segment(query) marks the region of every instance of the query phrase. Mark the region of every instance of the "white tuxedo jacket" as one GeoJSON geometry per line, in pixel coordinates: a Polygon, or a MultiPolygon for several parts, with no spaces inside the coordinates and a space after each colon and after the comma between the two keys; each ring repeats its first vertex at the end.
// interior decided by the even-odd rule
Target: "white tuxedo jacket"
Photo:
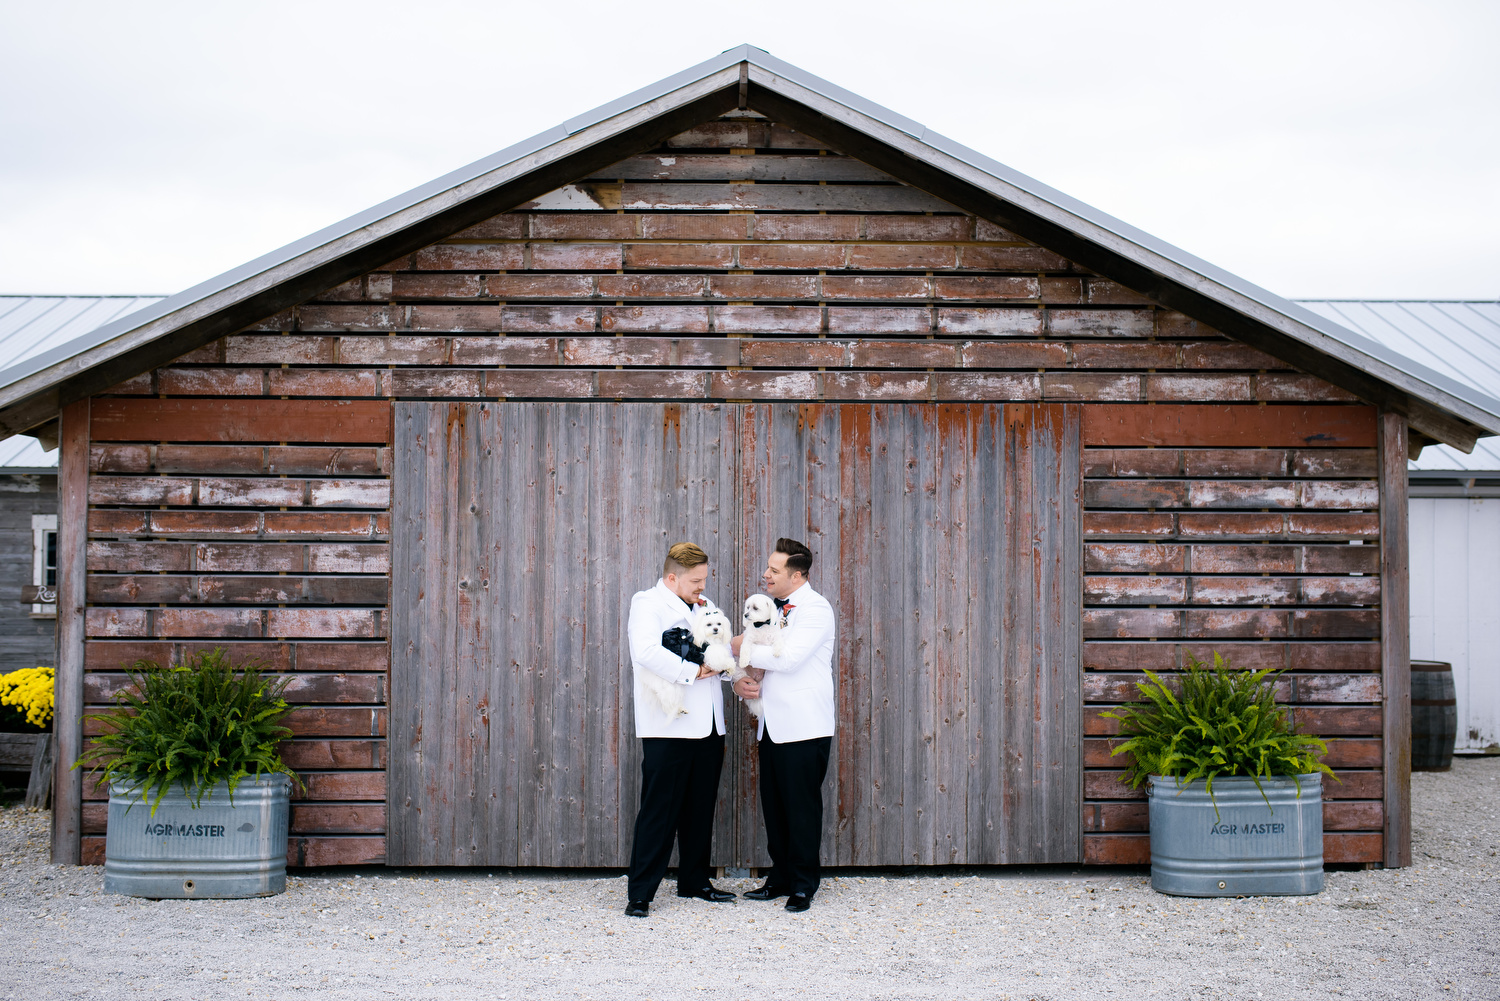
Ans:
{"type": "Polygon", "coordinates": [[[832,666],[835,638],[835,617],[829,602],[805,583],[787,599],[792,610],[785,615],[782,657],[773,656],[770,646],[752,646],[750,665],[766,672],[761,684],[762,715],[758,735],[769,734],[774,742],[785,743],[833,735],[835,730],[834,688],[832,666]]]}
{"type": "Polygon", "coordinates": [[[678,625],[690,629],[699,613],[716,607],[704,598],[702,604],[692,609],[665,585],[664,580],[659,580],[654,588],[636,593],[632,598],[628,622],[628,640],[633,670],[633,696],[636,737],[703,738],[711,732],[725,733],[721,676],[698,679],[699,666],[687,661],[665,649],[661,642],[663,632],[678,625]],[[685,687],[684,704],[687,714],[670,720],[651,700],[644,697],[639,679],[642,671],[649,671],[669,681],[685,687]]]}

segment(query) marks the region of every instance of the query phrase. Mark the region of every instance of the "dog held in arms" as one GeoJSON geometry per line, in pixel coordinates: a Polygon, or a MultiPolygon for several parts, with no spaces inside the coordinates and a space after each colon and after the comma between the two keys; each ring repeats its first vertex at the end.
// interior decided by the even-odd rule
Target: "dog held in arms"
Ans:
{"type": "MultiPolygon", "coordinates": [[[[764,594],[753,594],[745,601],[742,619],[744,633],[738,661],[732,679],[737,680],[748,675],[746,668],[750,662],[752,645],[770,645],[774,656],[782,656],[783,642],[779,620],[780,615],[772,598],[764,594]]],[[[758,718],[762,715],[762,704],[760,698],[744,700],[747,710],[758,718]]]]}
{"type": "MultiPolygon", "coordinates": [[[[737,667],[729,645],[732,634],[732,626],[727,616],[719,609],[711,609],[698,615],[690,633],[680,627],[663,633],[663,646],[693,663],[705,664],[713,671],[722,675],[731,675],[737,667]],[[693,655],[695,650],[702,658],[693,655]]],[[[639,670],[637,675],[647,695],[663,713],[672,719],[687,715],[683,694],[686,686],[673,683],[649,671],[639,670]]]]}

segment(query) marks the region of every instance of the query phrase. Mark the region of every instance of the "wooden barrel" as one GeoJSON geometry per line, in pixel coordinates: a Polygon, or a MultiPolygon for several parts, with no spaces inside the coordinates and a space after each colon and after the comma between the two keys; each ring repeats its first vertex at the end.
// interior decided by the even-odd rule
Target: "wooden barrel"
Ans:
{"type": "Polygon", "coordinates": [[[1457,727],[1456,696],[1451,663],[1413,660],[1411,664],[1411,766],[1413,771],[1445,771],[1451,767],[1457,727]]]}

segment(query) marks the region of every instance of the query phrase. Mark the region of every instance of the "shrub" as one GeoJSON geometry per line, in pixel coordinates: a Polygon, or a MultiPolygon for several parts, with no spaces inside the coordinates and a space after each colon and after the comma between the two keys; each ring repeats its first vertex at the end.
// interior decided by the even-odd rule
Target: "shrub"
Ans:
{"type": "Polygon", "coordinates": [[[1125,741],[1112,751],[1112,756],[1129,752],[1134,756],[1125,778],[1136,789],[1152,775],[1178,778],[1180,785],[1202,778],[1212,799],[1214,779],[1224,776],[1249,776],[1263,793],[1259,778],[1333,772],[1319,760],[1328,750],[1321,738],[1297,733],[1289,710],[1274,704],[1274,679],[1281,671],[1236,671],[1215,651],[1212,666],[1188,656],[1187,671],[1180,676],[1180,696],[1153,671],[1137,687],[1144,701],[1103,714],[1121,721],[1125,741]]]}
{"type": "Polygon", "coordinates": [[[292,733],[279,723],[291,709],[282,697],[288,679],[274,681],[261,677],[262,664],[248,661],[236,669],[222,648],[194,653],[185,663],[164,668],[151,661],[137,661],[129,672],[130,685],[115,695],[116,709],[86,718],[105,724],[106,730],[74,766],[103,763],[105,782],[127,781],[139,784],[143,798],[155,795],[150,808],[153,815],[164,792],[180,785],[198,806],[203,794],[220,782],[228,782],[231,801],[238,782],[246,776],[280,773],[300,783],[296,776],[281,760],[276,746],[292,733]]]}
{"type": "Polygon", "coordinates": [[[54,698],[54,669],[50,667],[37,667],[20,669],[0,676],[0,707],[7,709],[3,723],[7,725],[23,725],[44,731],[50,724],[53,716],[54,698]]]}

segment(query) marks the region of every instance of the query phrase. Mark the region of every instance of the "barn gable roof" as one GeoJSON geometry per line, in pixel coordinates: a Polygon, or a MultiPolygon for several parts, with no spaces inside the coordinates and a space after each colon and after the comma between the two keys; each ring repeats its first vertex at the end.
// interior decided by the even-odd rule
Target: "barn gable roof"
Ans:
{"type": "Polygon", "coordinates": [[[1470,451],[1477,436],[1500,434],[1500,402],[1289,300],[1283,299],[878,105],[747,45],[734,49],[387,201],[198,285],[0,370],[0,438],[53,420],[62,404],[90,395],[495,214],[509,210],[703,122],[742,107],[761,112],[1105,276],[1367,399],[1404,413],[1417,434],[1470,451]]]}

